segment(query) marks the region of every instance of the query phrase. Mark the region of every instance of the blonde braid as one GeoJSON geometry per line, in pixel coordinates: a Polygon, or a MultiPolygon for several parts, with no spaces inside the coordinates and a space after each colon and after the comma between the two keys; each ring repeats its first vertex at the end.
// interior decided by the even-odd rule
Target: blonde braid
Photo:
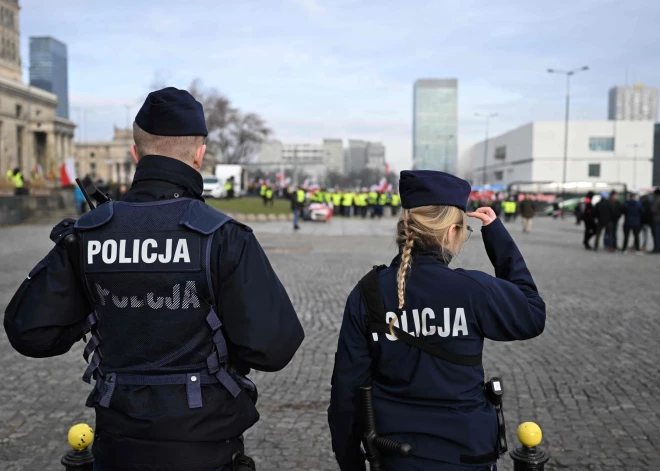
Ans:
{"type": "Polygon", "coordinates": [[[412,250],[414,243],[414,238],[413,234],[410,230],[408,221],[409,217],[408,211],[404,209],[404,213],[402,219],[403,229],[405,236],[405,241],[402,252],[399,270],[398,271],[397,278],[399,309],[403,309],[404,304],[404,300],[406,280],[406,276],[410,269],[410,265],[412,254],[412,250]]]}

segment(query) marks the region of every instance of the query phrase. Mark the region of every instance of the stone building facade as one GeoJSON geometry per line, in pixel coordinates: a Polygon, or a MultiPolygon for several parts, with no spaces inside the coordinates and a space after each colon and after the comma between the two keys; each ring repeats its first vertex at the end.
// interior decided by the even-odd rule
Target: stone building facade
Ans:
{"type": "Polygon", "coordinates": [[[115,127],[113,137],[111,141],[79,142],[75,143],[75,151],[76,173],[81,178],[87,175],[96,180],[100,179],[110,183],[122,183],[127,184],[131,183],[135,168],[135,163],[130,151],[130,146],[134,143],[132,129],[124,129],[115,127]]]}
{"type": "Polygon", "coordinates": [[[0,175],[6,174],[7,170],[19,167],[26,177],[36,165],[40,166],[44,175],[59,175],[59,168],[66,158],[73,156],[73,137],[75,125],[72,121],[55,116],[55,112],[58,102],[56,95],[22,82],[22,64],[20,54],[19,5],[17,0],[0,0],[0,175]]]}

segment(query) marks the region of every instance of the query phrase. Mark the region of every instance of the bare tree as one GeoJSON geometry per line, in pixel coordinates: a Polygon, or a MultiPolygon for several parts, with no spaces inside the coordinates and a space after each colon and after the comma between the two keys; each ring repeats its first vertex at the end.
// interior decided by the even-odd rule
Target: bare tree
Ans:
{"type": "Polygon", "coordinates": [[[272,133],[263,119],[257,113],[244,113],[232,106],[229,100],[213,88],[205,88],[199,79],[195,79],[188,90],[204,107],[207,126],[209,133],[207,140],[207,145],[211,154],[215,155],[219,162],[230,164],[249,163],[257,152],[261,143],[272,133]]]}

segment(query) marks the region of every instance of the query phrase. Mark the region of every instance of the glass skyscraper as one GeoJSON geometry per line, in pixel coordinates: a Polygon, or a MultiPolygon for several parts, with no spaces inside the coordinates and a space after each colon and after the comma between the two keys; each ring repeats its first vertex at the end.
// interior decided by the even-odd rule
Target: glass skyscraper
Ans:
{"type": "Polygon", "coordinates": [[[29,42],[30,46],[30,85],[43,89],[56,94],[59,101],[56,111],[57,116],[68,119],[69,115],[68,88],[68,71],[67,48],[65,44],[51,37],[31,37],[29,42]]]}
{"type": "Polygon", "coordinates": [[[457,79],[420,79],[414,83],[413,141],[413,169],[439,170],[455,174],[457,169],[458,104],[457,87],[457,79]]]}

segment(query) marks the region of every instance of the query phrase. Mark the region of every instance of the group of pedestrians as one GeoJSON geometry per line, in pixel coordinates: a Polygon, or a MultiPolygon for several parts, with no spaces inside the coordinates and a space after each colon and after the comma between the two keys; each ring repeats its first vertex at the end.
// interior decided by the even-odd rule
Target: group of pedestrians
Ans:
{"type": "Polygon", "coordinates": [[[595,194],[591,192],[587,193],[584,201],[582,219],[585,225],[583,244],[586,250],[598,250],[602,235],[604,247],[610,252],[626,252],[632,234],[634,250],[636,254],[649,253],[660,253],[660,188],[656,188],[653,195],[645,195],[640,199],[637,194],[630,193],[625,201],[621,203],[618,193],[614,190],[609,194],[603,193],[599,202],[594,205],[593,201],[595,194]],[[619,248],[618,241],[618,235],[619,221],[623,217],[623,243],[619,248]],[[652,237],[654,245],[652,250],[648,250],[648,242],[652,237]],[[590,246],[590,241],[595,236],[594,246],[590,246]]]}

